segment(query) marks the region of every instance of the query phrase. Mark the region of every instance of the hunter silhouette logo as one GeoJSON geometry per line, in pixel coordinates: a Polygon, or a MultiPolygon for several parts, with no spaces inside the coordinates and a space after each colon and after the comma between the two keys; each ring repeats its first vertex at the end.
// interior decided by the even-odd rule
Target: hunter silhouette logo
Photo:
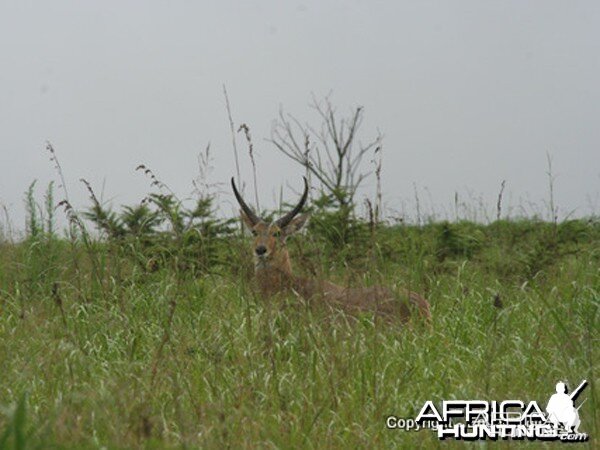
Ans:
{"type": "Polygon", "coordinates": [[[555,429],[559,428],[560,423],[567,433],[578,433],[578,429],[580,424],[580,420],[578,411],[582,404],[576,409],[574,405],[574,401],[588,383],[585,379],[569,396],[566,392],[566,385],[562,382],[556,383],[556,393],[550,397],[546,410],[548,414],[548,418],[553,424],[555,429]]]}
{"type": "MultiPolygon", "coordinates": [[[[536,401],[524,402],[520,400],[488,401],[482,400],[444,400],[439,408],[431,401],[426,401],[419,413],[412,423],[412,429],[428,428],[435,431],[440,440],[451,438],[459,440],[508,440],[559,440],[565,442],[580,442],[589,440],[588,434],[579,432],[580,419],[579,410],[584,402],[576,407],[575,402],[588,383],[584,380],[569,395],[565,382],[559,381],[556,385],[556,393],[549,398],[545,414],[536,401]]],[[[400,428],[401,420],[390,415],[387,421],[388,428],[400,428]]]]}

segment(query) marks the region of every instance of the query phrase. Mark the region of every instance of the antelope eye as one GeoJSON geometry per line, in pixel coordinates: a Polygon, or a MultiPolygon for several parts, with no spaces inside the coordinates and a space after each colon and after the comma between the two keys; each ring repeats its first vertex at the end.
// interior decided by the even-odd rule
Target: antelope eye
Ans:
{"type": "Polygon", "coordinates": [[[251,232],[253,236],[257,236],[257,231],[253,229],[252,228],[251,232]]]}
{"type": "Polygon", "coordinates": [[[281,233],[281,231],[279,230],[275,231],[271,234],[275,237],[280,237],[281,233]]]}

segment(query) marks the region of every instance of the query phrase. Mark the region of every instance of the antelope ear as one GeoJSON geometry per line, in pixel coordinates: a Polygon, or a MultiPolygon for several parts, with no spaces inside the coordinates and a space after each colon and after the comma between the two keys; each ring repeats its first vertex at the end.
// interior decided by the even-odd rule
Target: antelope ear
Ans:
{"type": "Polygon", "coordinates": [[[243,210],[240,210],[240,215],[243,222],[248,229],[251,230],[254,228],[254,225],[252,221],[248,216],[243,210]]]}
{"type": "Polygon", "coordinates": [[[309,212],[304,214],[301,214],[297,216],[283,229],[283,233],[286,237],[298,231],[304,227],[307,223],[310,216],[309,212]]]}

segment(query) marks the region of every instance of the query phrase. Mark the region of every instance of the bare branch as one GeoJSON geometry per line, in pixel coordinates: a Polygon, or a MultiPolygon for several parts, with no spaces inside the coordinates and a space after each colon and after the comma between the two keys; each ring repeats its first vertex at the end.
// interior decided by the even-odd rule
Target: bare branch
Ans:
{"type": "Polygon", "coordinates": [[[304,125],[294,116],[280,110],[278,120],[274,123],[269,141],[282,153],[305,168],[306,172],[312,174],[322,184],[323,192],[332,197],[340,207],[352,205],[357,190],[361,184],[372,172],[364,170],[363,159],[366,154],[381,147],[382,137],[380,133],[365,145],[360,143],[357,138],[363,119],[364,109],[360,106],[353,109],[348,117],[339,117],[328,96],[319,101],[313,96],[310,107],[315,110],[321,120],[320,127],[314,127],[308,124],[304,125]]]}

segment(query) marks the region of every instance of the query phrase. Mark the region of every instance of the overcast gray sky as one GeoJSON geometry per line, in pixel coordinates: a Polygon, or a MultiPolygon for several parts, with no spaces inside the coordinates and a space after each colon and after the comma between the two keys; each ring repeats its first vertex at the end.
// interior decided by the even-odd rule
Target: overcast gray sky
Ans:
{"type": "MultiPolygon", "coordinates": [[[[557,203],[562,217],[574,210],[576,215],[597,214],[600,208],[600,11],[599,1],[457,1],[162,1],[0,1],[0,202],[8,207],[16,227],[23,222],[23,193],[34,178],[41,187],[57,177],[44,146],[47,139],[55,146],[75,205],[86,205],[85,187],[77,180],[85,176],[102,195],[116,206],[137,202],[148,190],[148,180],[133,170],[140,162],[150,166],[180,197],[189,194],[197,171],[197,156],[210,141],[214,159],[210,182],[226,182],[235,170],[222,86],[227,85],[236,124],[246,122],[251,128],[257,156],[261,205],[274,207],[281,185],[288,196],[301,181],[302,170],[282,159],[265,140],[281,106],[304,121],[315,123],[309,104],[312,93],[319,96],[332,92],[332,101],[343,113],[358,104],[366,107],[362,136],[367,141],[379,129],[385,134],[383,182],[385,204],[392,210],[413,212],[415,185],[424,205],[433,202],[440,215],[453,217],[454,192],[462,200],[481,199],[492,211],[502,179],[507,181],[505,200],[518,213],[518,206],[541,205],[548,198],[546,153],[552,155],[557,203]]],[[[253,178],[243,139],[239,136],[243,177],[249,182],[253,178]]],[[[223,184],[222,206],[225,213],[233,211],[232,198],[223,184]]]]}

